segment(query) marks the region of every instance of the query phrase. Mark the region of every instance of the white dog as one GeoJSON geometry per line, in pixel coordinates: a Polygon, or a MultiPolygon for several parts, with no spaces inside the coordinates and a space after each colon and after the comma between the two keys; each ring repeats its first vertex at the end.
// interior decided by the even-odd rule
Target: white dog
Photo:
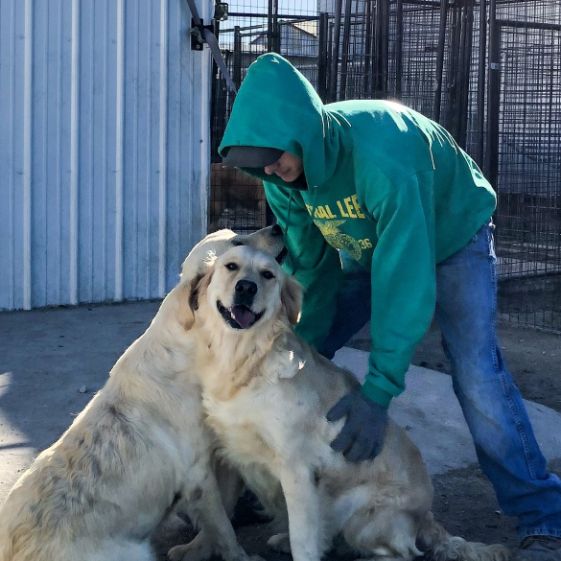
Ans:
{"type": "MultiPolygon", "coordinates": [[[[203,401],[213,427],[224,448],[224,453],[251,485],[256,465],[280,481],[288,509],[290,546],[294,561],[319,561],[336,535],[342,534],[349,545],[362,556],[387,561],[409,561],[424,553],[434,559],[460,559],[468,561],[495,561],[508,559],[504,547],[471,543],[450,535],[434,521],[431,511],[432,495],[431,482],[419,452],[402,429],[390,421],[381,453],[372,461],[353,464],[331,449],[330,443],[342,428],[342,422],[329,424],[324,416],[333,404],[358,384],[353,376],[322,357],[295,336],[291,328],[300,313],[301,288],[266,254],[247,248],[233,248],[221,256],[199,283],[194,304],[197,336],[205,338],[198,346],[197,362],[203,388],[203,401]]],[[[272,538],[271,544],[286,550],[287,536],[277,535],[272,538]]]]}
{"type": "Polygon", "coordinates": [[[203,531],[191,544],[171,549],[170,556],[175,560],[183,559],[198,560],[216,553],[228,561],[247,561],[247,555],[238,544],[222,501],[213,470],[213,436],[204,423],[199,382],[193,365],[194,347],[198,340],[193,333],[193,317],[189,304],[192,280],[206,267],[207,257],[219,255],[235,245],[247,245],[267,249],[276,256],[283,247],[280,229],[272,227],[249,236],[236,236],[232,231],[223,231],[209,236],[197,245],[184,263],[182,280],[165,299],[147,331],[131,345],[115,365],[106,384],[56,443],[39,455],[30,468],[15,484],[0,512],[0,561],[146,561],[154,559],[149,543],[151,533],[174,507],[182,508],[203,531]]]}

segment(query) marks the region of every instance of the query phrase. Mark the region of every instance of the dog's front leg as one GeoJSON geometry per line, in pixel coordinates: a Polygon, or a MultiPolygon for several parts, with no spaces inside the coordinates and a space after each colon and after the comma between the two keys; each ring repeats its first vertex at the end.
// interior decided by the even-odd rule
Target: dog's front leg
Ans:
{"type": "Polygon", "coordinates": [[[217,481],[209,467],[208,474],[187,500],[183,508],[200,532],[189,544],[181,545],[174,547],[168,552],[168,556],[171,561],[202,561],[209,558],[214,554],[218,554],[226,561],[262,561],[261,557],[248,555],[238,542],[221,497],[217,481]]]}
{"type": "Polygon", "coordinates": [[[314,481],[313,474],[309,467],[287,462],[280,469],[280,479],[288,511],[290,544],[293,561],[319,561],[323,552],[323,545],[324,523],[320,503],[320,495],[314,481]]]}

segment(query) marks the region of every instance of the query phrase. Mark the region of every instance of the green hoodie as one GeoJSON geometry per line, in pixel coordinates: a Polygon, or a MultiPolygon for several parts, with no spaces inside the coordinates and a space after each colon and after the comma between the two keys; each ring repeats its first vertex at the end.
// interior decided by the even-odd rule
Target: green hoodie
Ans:
{"type": "Polygon", "coordinates": [[[436,265],[466,245],[478,230],[492,215],[496,202],[495,194],[474,161],[461,149],[445,129],[422,115],[397,103],[379,100],[345,101],[324,105],[309,82],[287,61],[275,53],[260,57],[251,65],[238,93],[219,151],[223,156],[228,147],[237,145],[278,148],[302,158],[307,189],[298,189],[275,176],[266,176],[261,168],[244,170],[263,179],[266,197],[284,232],[289,258],[285,268],[303,284],[305,295],[301,319],[296,331],[313,345],[320,346],[332,327],[337,292],[343,275],[337,249],[345,251],[361,266],[371,271],[371,350],[368,373],[362,391],[379,404],[386,405],[404,389],[404,377],[415,347],[430,325],[436,298],[436,265]]]}

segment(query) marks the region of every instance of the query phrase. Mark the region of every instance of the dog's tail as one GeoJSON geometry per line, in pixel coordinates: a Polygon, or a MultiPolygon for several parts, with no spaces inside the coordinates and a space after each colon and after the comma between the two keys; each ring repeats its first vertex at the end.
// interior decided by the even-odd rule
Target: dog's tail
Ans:
{"type": "Polygon", "coordinates": [[[467,541],[460,537],[451,536],[440,524],[435,521],[432,513],[428,513],[419,530],[417,538],[417,546],[425,553],[425,558],[434,561],[449,561],[453,560],[472,561],[508,561],[510,557],[509,549],[499,544],[492,545],[488,545],[481,543],[467,541]]]}

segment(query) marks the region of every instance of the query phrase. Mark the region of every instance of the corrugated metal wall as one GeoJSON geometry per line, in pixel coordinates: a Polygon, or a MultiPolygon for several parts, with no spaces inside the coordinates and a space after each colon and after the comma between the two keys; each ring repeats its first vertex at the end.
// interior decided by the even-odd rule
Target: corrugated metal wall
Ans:
{"type": "MultiPolygon", "coordinates": [[[[192,19],[184,0],[0,0],[0,309],[24,309],[54,305],[161,297],[176,281],[183,256],[206,230],[209,106],[209,53],[191,51],[187,30],[192,19]]],[[[202,15],[208,15],[210,1],[197,0],[202,15]]]]}

